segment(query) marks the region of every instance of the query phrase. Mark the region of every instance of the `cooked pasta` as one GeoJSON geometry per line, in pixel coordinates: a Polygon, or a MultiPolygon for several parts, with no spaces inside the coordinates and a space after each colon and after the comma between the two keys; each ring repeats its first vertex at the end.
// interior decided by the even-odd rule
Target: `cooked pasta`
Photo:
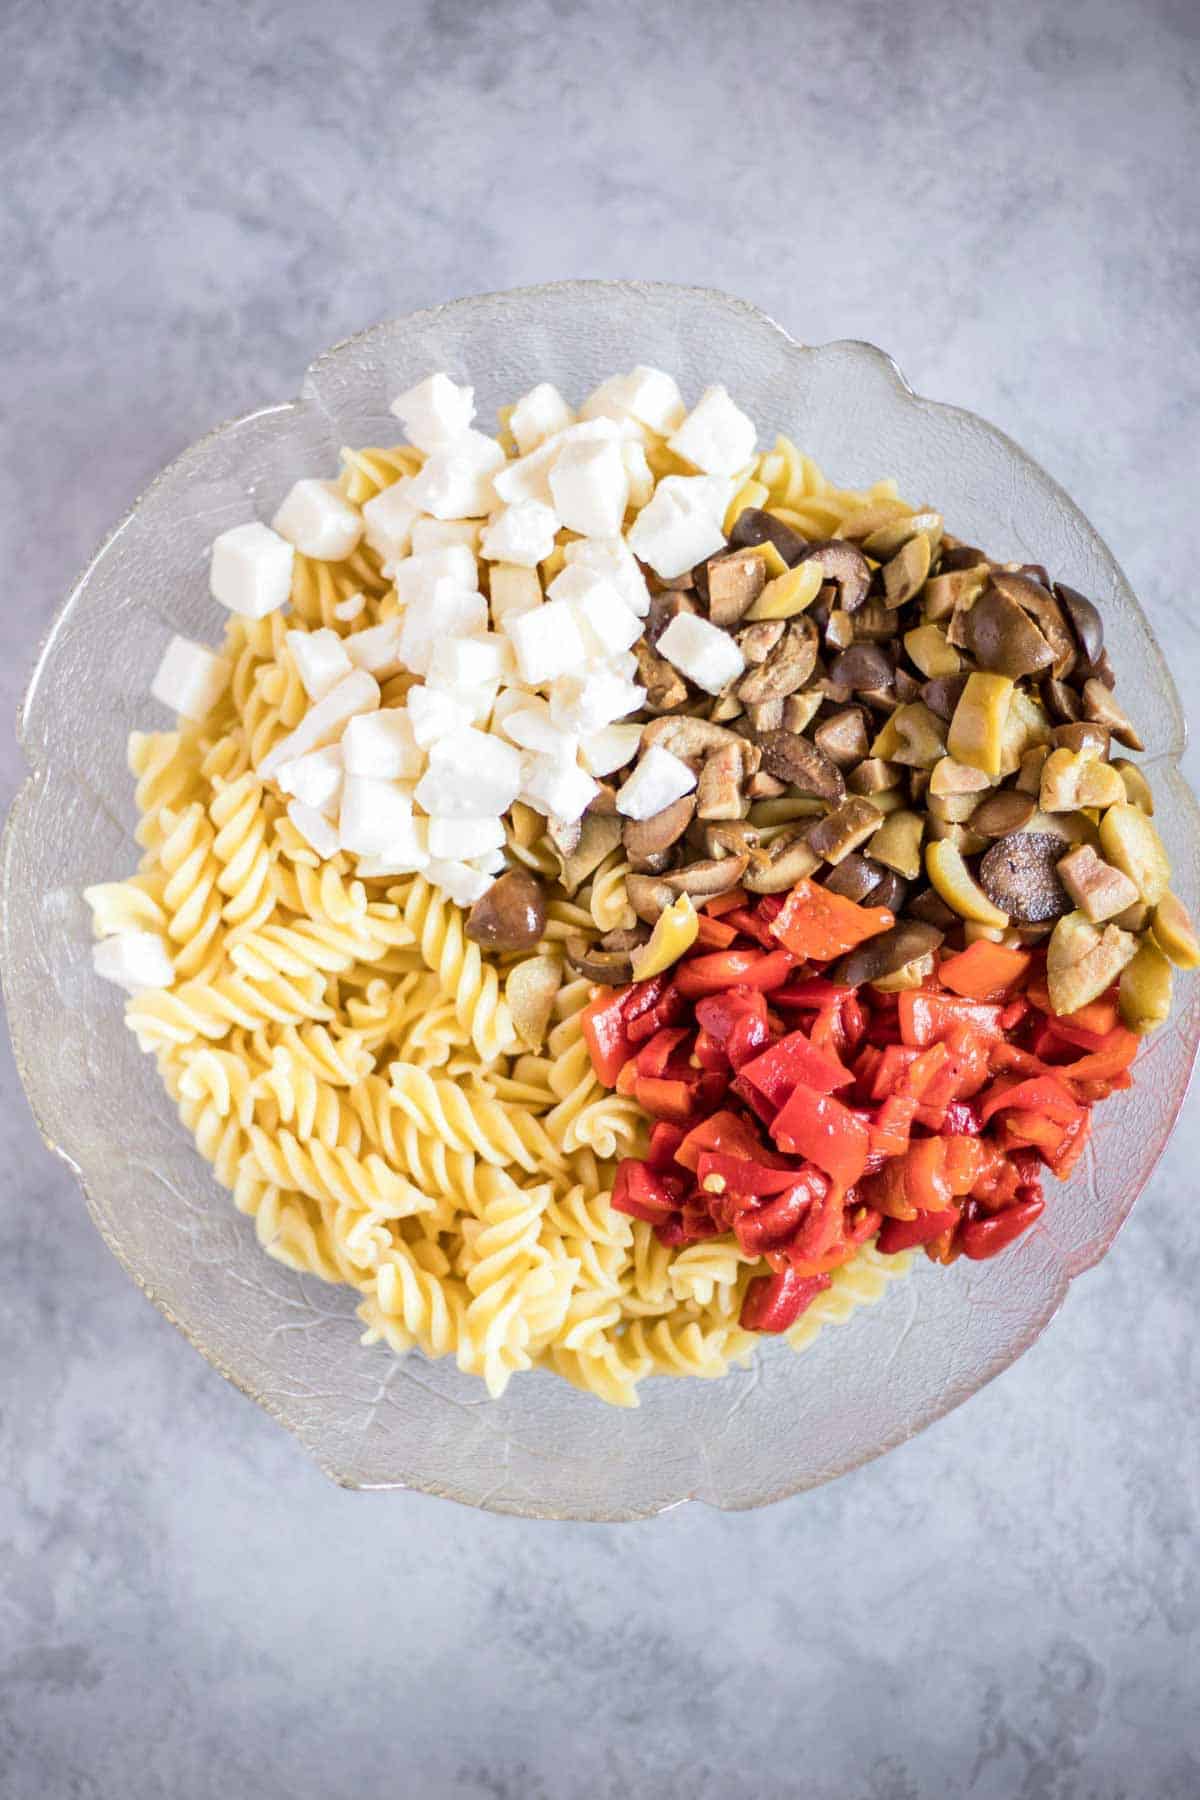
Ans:
{"type": "MultiPolygon", "coordinates": [[[[300,723],[310,702],[288,632],[333,631],[346,640],[397,613],[390,572],[365,541],[342,563],[294,557],[290,613],[229,620],[222,652],[231,670],[223,696],[204,719],[130,738],[143,863],[134,876],[87,889],[97,935],[153,933],[168,949],[175,980],[131,997],[126,1022],[157,1067],[186,1127],[268,1252],[293,1269],[357,1288],[365,1342],[450,1357],[499,1396],[513,1375],[541,1365],[612,1405],[636,1406],[638,1383],[655,1374],[713,1379],[747,1356],[757,1338],[737,1324],[741,1300],[759,1263],[725,1236],[675,1250],[608,1203],[618,1159],[645,1152],[647,1121],[635,1100],[598,1082],[579,1026],[591,985],[569,978],[558,989],[544,1042],[521,1041],[505,991],[514,958],[489,955],[465,935],[463,910],[422,876],[364,877],[344,851],[322,860],[257,769],[270,749],[300,723]]],[[[860,495],[836,488],[785,438],[740,473],[730,513],[766,503],[802,531],[824,536],[857,506],[895,491],[885,482],[860,495]]],[[[606,856],[577,893],[551,895],[540,953],[560,976],[565,942],[634,926],[621,851],[606,856]]],[[[867,1252],[841,1271],[789,1335],[794,1349],[881,1294],[907,1261],[867,1252]]],[[[422,466],[415,450],[344,451],[340,492],[360,506],[422,466]]],[[[560,866],[542,816],[518,802],[505,819],[508,859],[550,882],[560,866]]],[[[658,477],[689,466],[651,434],[647,459],[658,477]]],[[[382,684],[385,702],[406,685],[396,676],[382,684]]],[[[562,535],[542,578],[564,562],[562,535]]]]}

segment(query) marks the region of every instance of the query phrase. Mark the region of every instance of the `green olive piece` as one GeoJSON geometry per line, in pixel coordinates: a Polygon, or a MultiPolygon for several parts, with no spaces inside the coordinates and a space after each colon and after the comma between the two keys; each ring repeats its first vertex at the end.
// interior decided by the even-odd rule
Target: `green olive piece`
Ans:
{"type": "Polygon", "coordinates": [[[1099,825],[1100,844],[1106,858],[1133,881],[1143,900],[1156,907],[1168,891],[1171,871],[1166,851],[1154,825],[1138,807],[1123,803],[1109,806],[1099,825]]]}
{"type": "Polygon", "coordinates": [[[1140,944],[1136,953],[1121,973],[1119,989],[1119,1003],[1122,1020],[1128,1028],[1140,1034],[1147,1034],[1169,1017],[1172,996],[1173,978],[1170,963],[1155,943],[1148,936],[1140,944]]]}

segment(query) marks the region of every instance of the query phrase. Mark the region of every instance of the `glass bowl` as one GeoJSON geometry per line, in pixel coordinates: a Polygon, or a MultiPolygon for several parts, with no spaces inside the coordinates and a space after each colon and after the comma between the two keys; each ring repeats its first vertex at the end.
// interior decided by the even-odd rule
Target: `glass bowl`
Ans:
{"type": "Polygon", "coordinates": [[[1184,1098],[1200,1031],[1200,983],[1184,984],[1172,1019],[1142,1054],[1136,1087],[1101,1110],[1088,1158],[1066,1190],[1053,1186],[1045,1221],[996,1264],[917,1269],[800,1356],[768,1341],[751,1367],[717,1382],[650,1380],[639,1412],[614,1411],[547,1374],[520,1376],[498,1403],[452,1366],[360,1347],[354,1294],[293,1273],[269,1260],[184,1133],[153,1069],[122,1023],[120,996],[92,976],[84,886],[125,875],[135,863],[133,791],[124,756],[129,729],[156,719],[148,685],[169,631],[215,641],[221,620],[206,588],[211,538],[251,512],[267,519],[294,478],[336,471],[339,446],[395,441],[387,400],[434,368],[475,383],[481,417],[543,378],[577,397],[609,373],[642,361],[670,368],[689,392],[720,379],[757,420],[764,441],[783,430],[845,486],[894,475],[908,499],[937,505],[955,533],[1005,558],[1039,560],[1102,604],[1125,703],[1144,728],[1178,891],[1193,908],[1200,896],[1200,814],[1177,768],[1185,721],[1167,666],[1141,609],[1110,552],[1066,494],[1006,436],[967,412],[916,397],[886,354],[862,342],[803,347],[753,307],[713,292],[650,284],[581,282],[468,299],[376,326],[315,361],[297,398],[218,428],[159,475],[85,570],[51,629],[24,700],[19,731],[31,772],[11,811],[3,847],[2,973],[18,1067],[44,1139],[72,1166],[98,1230],[137,1284],[217,1369],[295,1434],[331,1478],[353,1488],[410,1487],[501,1512],[594,1520],[636,1519],[693,1497],[729,1509],[753,1507],[827,1481],[904,1441],[979,1389],[1034,1343],[1075,1277],[1105,1254],[1161,1153],[1184,1098]]]}

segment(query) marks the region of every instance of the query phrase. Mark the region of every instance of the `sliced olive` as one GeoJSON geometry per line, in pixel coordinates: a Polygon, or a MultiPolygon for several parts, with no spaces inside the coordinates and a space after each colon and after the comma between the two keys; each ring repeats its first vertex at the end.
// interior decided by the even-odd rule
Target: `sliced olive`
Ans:
{"type": "Polygon", "coordinates": [[[840,688],[851,691],[862,690],[878,691],[891,688],[896,673],[892,658],[876,644],[857,642],[836,656],[830,666],[830,679],[840,688]]]}
{"type": "Polygon", "coordinates": [[[626,819],[623,828],[623,843],[632,867],[643,872],[657,873],[666,867],[668,852],[686,830],[692,819],[696,805],[695,793],[682,797],[645,820],[626,819]]]}
{"type": "Polygon", "coordinates": [[[1057,874],[1057,863],[1063,855],[1063,838],[1053,833],[1021,831],[1000,839],[983,857],[979,866],[979,882],[989,899],[1016,924],[1031,924],[1061,917],[1071,909],[1071,903],[1057,874]]]}
{"type": "Polygon", "coordinates": [[[1031,675],[1052,665],[1055,656],[1045,637],[1020,606],[1000,591],[994,581],[976,601],[966,619],[967,645],[982,668],[1013,678],[1031,675]]]}
{"type": "Polygon", "coordinates": [[[465,928],[467,938],[489,949],[504,952],[533,947],[541,937],[546,923],[546,898],[540,883],[527,869],[515,868],[500,876],[470,909],[465,928]]]}
{"type": "Polygon", "coordinates": [[[810,544],[804,549],[799,560],[819,559],[826,581],[836,583],[840,590],[841,606],[844,611],[854,613],[866,601],[871,583],[871,569],[864,555],[856,546],[843,540],[834,539],[810,544]]]}
{"type": "MultiPolygon", "coordinates": [[[[857,903],[862,901],[879,886],[885,872],[880,866],[858,852],[851,852],[823,878],[822,885],[831,891],[857,903]]],[[[888,904],[885,900],[878,904],[888,904]]]]}
{"type": "Polygon", "coordinates": [[[858,986],[865,982],[877,980],[892,974],[919,958],[928,955],[942,943],[944,934],[939,928],[915,919],[908,919],[900,922],[889,930],[872,937],[836,961],[826,972],[827,978],[840,985],[858,986]]]}
{"type": "Polygon", "coordinates": [[[970,816],[970,827],[973,832],[989,838],[998,838],[1024,830],[1037,809],[1037,802],[1034,796],[1011,789],[1006,789],[988,796],[975,807],[970,816]]]}
{"type": "Polygon", "coordinates": [[[807,547],[806,541],[788,525],[767,511],[757,508],[746,508],[739,515],[729,535],[731,547],[757,546],[765,542],[773,543],[785,562],[790,566],[797,562],[807,547]]]}
{"type": "Polygon", "coordinates": [[[1104,628],[1101,614],[1093,602],[1081,593],[1063,583],[1054,583],[1054,592],[1065,610],[1084,657],[1089,664],[1096,664],[1104,652],[1104,628]]]}
{"type": "Polygon", "coordinates": [[[773,731],[763,735],[760,741],[765,771],[804,793],[839,804],[845,793],[845,783],[842,773],[827,755],[803,737],[787,731],[773,731]]]}
{"type": "Polygon", "coordinates": [[[633,979],[632,950],[603,949],[581,935],[569,937],[564,945],[567,961],[576,972],[591,981],[608,985],[621,985],[633,979]]]}
{"type": "Polygon", "coordinates": [[[762,664],[749,670],[738,682],[734,691],[745,706],[776,698],[783,698],[805,685],[815,668],[819,646],[818,629],[811,618],[802,615],[789,624],[784,636],[762,664]]]}
{"type": "Polygon", "coordinates": [[[921,697],[927,707],[938,717],[947,722],[951,720],[969,678],[965,672],[958,674],[934,677],[923,683],[921,689],[921,697]]]}

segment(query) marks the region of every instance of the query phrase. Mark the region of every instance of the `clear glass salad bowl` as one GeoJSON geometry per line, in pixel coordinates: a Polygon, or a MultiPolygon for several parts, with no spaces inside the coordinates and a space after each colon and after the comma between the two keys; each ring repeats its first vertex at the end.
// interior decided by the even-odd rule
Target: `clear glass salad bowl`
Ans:
{"type": "Polygon", "coordinates": [[[136,861],[126,734],[156,717],[148,686],[169,630],[214,641],[221,621],[207,591],[207,552],[214,534],[252,513],[267,518],[297,476],[336,471],[339,446],[394,441],[388,398],[435,368],[475,383],[481,417],[545,377],[577,397],[609,373],[641,361],[672,369],[688,393],[722,380],[768,435],[784,430],[845,486],[894,475],[907,498],[939,507],[954,532],[1004,557],[1039,561],[1101,603],[1124,702],[1144,731],[1178,892],[1193,909],[1200,895],[1200,813],[1177,768],[1185,721],[1167,666],[1141,609],[1111,554],[1067,495],[1008,438],[970,413],[916,397],[886,354],[862,342],[803,347],[753,307],[713,292],[662,285],[580,282],[468,299],[373,327],[315,361],[297,399],[223,425],[165,469],[110,536],[71,592],[38,658],[18,727],[31,774],[14,803],[3,846],[0,955],[17,1063],[43,1137],[73,1168],[96,1226],[141,1289],[221,1373],[294,1433],[332,1479],[354,1488],[409,1487],[507,1513],[600,1520],[641,1518],[691,1497],[736,1510],[819,1485],[904,1441],[971,1395],[1034,1343],[1075,1277],[1105,1254],[1161,1153],[1184,1098],[1200,1031],[1200,983],[1181,983],[1174,1017],[1142,1053],[1134,1089],[1100,1109],[1090,1154],[1066,1189],[1053,1185],[1042,1224],[994,1264],[918,1267],[800,1356],[768,1340],[752,1367],[718,1382],[651,1380],[636,1413],[612,1410],[545,1373],[518,1377],[498,1404],[452,1366],[360,1347],[353,1294],[292,1273],[268,1258],[188,1140],[154,1071],[122,1024],[120,996],[92,976],[84,886],[124,875],[136,861]]]}

